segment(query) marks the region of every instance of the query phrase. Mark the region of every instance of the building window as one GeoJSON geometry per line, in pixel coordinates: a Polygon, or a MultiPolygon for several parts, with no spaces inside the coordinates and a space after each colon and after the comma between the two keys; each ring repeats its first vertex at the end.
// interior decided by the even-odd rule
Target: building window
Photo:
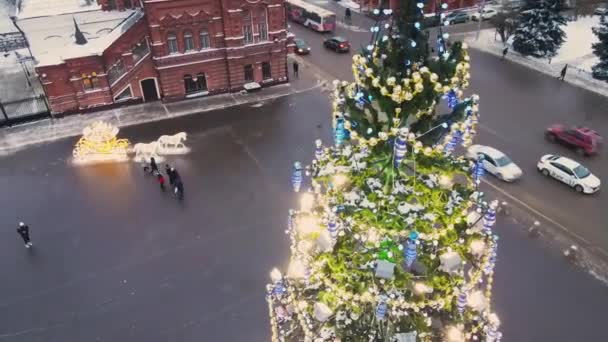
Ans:
{"type": "Polygon", "coordinates": [[[122,60],[119,60],[111,66],[107,71],[108,82],[112,85],[113,84],[121,77],[126,73],[126,68],[122,60]]]}
{"type": "Polygon", "coordinates": [[[190,31],[186,31],[184,34],[184,39],[185,51],[193,51],[194,49],[194,42],[192,34],[190,31]]]}
{"type": "Polygon", "coordinates": [[[119,102],[127,100],[132,98],[132,96],[131,87],[129,86],[124,90],[117,96],[114,99],[115,102],[119,102]]]}
{"type": "Polygon", "coordinates": [[[108,0],[107,4],[108,8],[108,10],[115,10],[116,8],[116,1],[114,0],[108,0]]]}
{"type": "Polygon", "coordinates": [[[253,36],[252,23],[251,14],[248,12],[244,18],[243,23],[243,37],[244,43],[245,45],[253,43],[253,36]]]}
{"type": "Polygon", "coordinates": [[[85,91],[91,91],[97,89],[99,89],[99,81],[96,73],[94,72],[89,75],[84,74],[82,75],[83,85],[85,91]]]}
{"type": "Polygon", "coordinates": [[[209,33],[205,31],[201,31],[200,34],[200,41],[201,49],[207,49],[211,47],[210,44],[210,42],[209,33]]]}
{"type": "Polygon", "coordinates": [[[263,79],[265,80],[270,79],[272,78],[271,71],[271,67],[270,62],[263,62],[262,65],[262,69],[263,79]]]}
{"type": "Polygon", "coordinates": [[[254,82],[254,75],[253,66],[250,64],[244,66],[244,74],[245,82],[254,82]]]}
{"type": "Polygon", "coordinates": [[[258,28],[259,40],[262,41],[267,41],[268,39],[268,30],[266,14],[266,9],[262,9],[258,18],[258,28]]]}
{"type": "Polygon", "coordinates": [[[168,50],[169,54],[174,54],[179,52],[178,48],[177,39],[176,35],[173,33],[169,33],[167,36],[167,42],[168,50]]]}
{"type": "Polygon", "coordinates": [[[149,51],[148,43],[146,38],[142,40],[133,47],[132,52],[133,60],[135,64],[141,60],[143,58],[148,55],[149,51]]]}
{"type": "Polygon", "coordinates": [[[184,75],[184,83],[186,94],[191,94],[199,92],[207,91],[207,87],[206,76],[204,73],[199,73],[194,77],[191,75],[184,75]]]}
{"type": "Polygon", "coordinates": [[[132,8],[132,4],[131,0],[125,0],[123,1],[124,3],[124,7],[129,9],[132,8]]]}

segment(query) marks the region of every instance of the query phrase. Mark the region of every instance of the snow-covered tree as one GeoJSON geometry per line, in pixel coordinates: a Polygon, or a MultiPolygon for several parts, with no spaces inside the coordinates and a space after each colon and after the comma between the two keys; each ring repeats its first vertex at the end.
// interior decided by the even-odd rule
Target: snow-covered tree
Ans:
{"type": "Polygon", "coordinates": [[[562,16],[559,12],[558,0],[526,0],[525,5],[520,15],[518,26],[513,35],[513,48],[520,53],[524,55],[529,55],[537,57],[550,57],[555,56],[565,39],[565,34],[561,27],[566,24],[566,18],[562,16]]]}
{"type": "Polygon", "coordinates": [[[592,67],[592,73],[594,78],[608,81],[608,20],[602,15],[600,22],[600,26],[593,28],[593,33],[599,38],[599,42],[593,44],[592,47],[595,55],[600,59],[599,63],[592,67]]]}
{"type": "Polygon", "coordinates": [[[500,340],[499,321],[491,309],[492,281],[496,256],[497,238],[492,231],[496,218],[496,203],[487,204],[477,189],[483,170],[482,161],[471,162],[455,154],[457,147],[470,145],[477,128],[479,98],[475,95],[465,98],[463,92],[469,84],[470,68],[467,46],[460,42],[447,45],[448,34],[441,34],[432,40],[438,54],[431,54],[427,45],[428,39],[421,25],[424,0],[402,0],[400,10],[391,20],[379,21],[373,26],[371,43],[359,54],[353,55],[354,82],[334,82],[332,114],[335,142],[330,148],[317,141],[312,166],[303,169],[299,162],[295,163],[292,178],[294,192],[311,187],[300,195],[300,208],[289,212],[287,232],[291,240],[291,257],[285,274],[277,269],[271,272],[272,281],[267,288],[273,342],[382,342],[479,341],[494,342],[500,340]],[[447,101],[448,113],[438,113],[436,107],[443,100],[447,101]],[[310,176],[310,184],[305,180],[304,173],[310,176]]]}

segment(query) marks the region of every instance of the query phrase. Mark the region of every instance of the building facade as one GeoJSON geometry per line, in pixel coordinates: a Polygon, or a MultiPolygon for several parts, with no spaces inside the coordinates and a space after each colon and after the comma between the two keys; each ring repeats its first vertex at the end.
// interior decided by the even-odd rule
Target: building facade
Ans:
{"type": "MultiPolygon", "coordinates": [[[[287,36],[284,0],[98,0],[98,10],[72,14],[66,17],[72,28],[71,37],[76,37],[75,30],[83,37],[79,43],[70,42],[59,51],[53,51],[47,41],[57,38],[48,31],[46,37],[30,35],[34,57],[40,61],[37,70],[53,113],[71,112],[132,101],[176,100],[266,86],[287,81],[287,36]]],[[[37,18],[23,20],[23,25],[35,28],[37,18]]]]}
{"type": "MultiPolygon", "coordinates": [[[[426,1],[424,9],[425,13],[435,13],[439,8],[442,3],[448,3],[448,10],[452,10],[473,7],[482,0],[445,0],[441,1],[437,0],[430,0],[426,1]]],[[[394,10],[398,9],[400,0],[359,0],[360,5],[363,10],[372,10],[376,8],[389,8],[394,10]]]]}

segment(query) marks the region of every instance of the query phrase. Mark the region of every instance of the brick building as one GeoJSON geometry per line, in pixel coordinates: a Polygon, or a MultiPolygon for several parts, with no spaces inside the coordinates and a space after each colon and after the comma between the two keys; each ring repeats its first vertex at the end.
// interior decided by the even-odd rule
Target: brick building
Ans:
{"type": "MultiPolygon", "coordinates": [[[[25,33],[38,64],[36,69],[45,90],[52,112],[57,113],[70,112],[131,101],[150,101],[161,99],[168,101],[270,85],[287,81],[287,35],[285,17],[284,0],[101,0],[76,7],[69,13],[56,13],[47,10],[48,16],[40,16],[39,7],[32,6],[32,14],[28,14],[27,3],[42,0],[23,0],[26,4],[17,22],[25,33]]],[[[65,9],[66,1],[80,2],[80,0],[45,0],[50,2],[57,1],[65,9]]]]}

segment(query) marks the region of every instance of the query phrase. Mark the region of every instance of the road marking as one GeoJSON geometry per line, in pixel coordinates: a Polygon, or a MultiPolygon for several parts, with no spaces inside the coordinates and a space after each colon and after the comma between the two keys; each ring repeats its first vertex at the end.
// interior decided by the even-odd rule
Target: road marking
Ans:
{"type": "Polygon", "coordinates": [[[574,237],[581,242],[582,242],[589,246],[594,250],[598,251],[606,257],[608,257],[608,253],[600,247],[594,245],[584,238],[576,233],[571,231],[565,226],[535,209],[521,200],[515,197],[499,187],[493,184],[486,180],[482,179],[483,182],[510,199],[516,202],[528,210],[535,214],[539,216],[550,223],[556,226],[568,234],[574,237]]]}

